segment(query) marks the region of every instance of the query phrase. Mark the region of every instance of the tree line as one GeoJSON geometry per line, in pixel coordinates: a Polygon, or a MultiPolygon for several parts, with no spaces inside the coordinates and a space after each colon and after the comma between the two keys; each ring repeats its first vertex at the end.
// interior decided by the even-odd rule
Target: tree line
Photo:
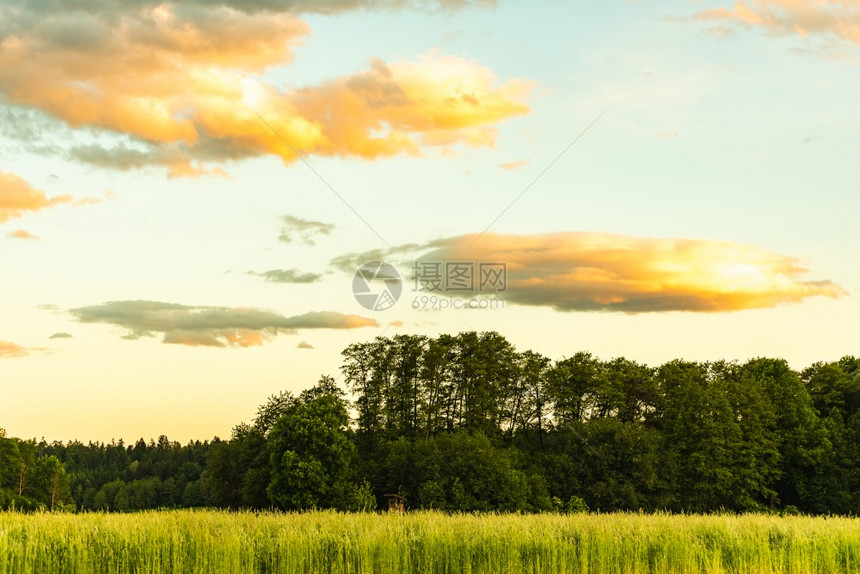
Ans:
{"type": "Polygon", "coordinates": [[[435,337],[401,335],[350,345],[343,352],[341,385],[328,375],[297,396],[284,391],[262,404],[251,422],[235,426],[229,438],[181,445],[162,437],[148,443],[39,443],[0,436],[0,506],[30,509],[38,507],[120,511],[165,507],[191,507],[370,510],[378,507],[387,493],[405,496],[409,508],[434,508],[449,511],[497,511],[664,510],[677,512],[768,511],[860,515],[860,358],[848,357],[795,371],[783,359],[757,358],[742,363],[671,361],[654,368],[622,357],[604,361],[583,352],[555,361],[532,351],[519,351],[497,332],[466,332],[435,337]]]}

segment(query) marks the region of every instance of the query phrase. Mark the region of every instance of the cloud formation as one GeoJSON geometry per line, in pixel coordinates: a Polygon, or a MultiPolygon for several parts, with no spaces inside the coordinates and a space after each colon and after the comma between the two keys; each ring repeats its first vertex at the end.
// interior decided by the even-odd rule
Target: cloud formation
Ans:
{"type": "Polygon", "coordinates": [[[698,20],[728,24],[749,28],[760,28],[774,35],[798,35],[804,37],[814,35],[821,36],[829,40],[836,39],[853,43],[860,43],[860,1],[856,0],[749,0],[745,2],[735,2],[731,8],[722,7],[700,12],[693,17],[698,20]]]}
{"type": "Polygon", "coordinates": [[[16,239],[33,240],[38,240],[39,238],[31,233],[27,231],[22,229],[18,229],[7,233],[8,237],[16,239]]]}
{"type": "MultiPolygon", "coordinates": [[[[493,145],[498,121],[529,112],[524,100],[532,84],[518,79],[499,84],[491,70],[463,58],[431,54],[410,62],[373,61],[368,70],[311,86],[281,89],[258,78],[268,69],[290,63],[294,48],[311,30],[290,8],[315,8],[321,12],[372,6],[370,2],[326,2],[230,1],[214,4],[198,0],[151,2],[17,0],[0,5],[0,97],[22,109],[36,109],[74,129],[84,128],[118,136],[112,144],[74,144],[63,152],[71,157],[105,167],[128,169],[153,165],[165,167],[172,177],[224,173],[216,164],[261,155],[278,155],[287,163],[297,160],[296,153],[373,159],[400,154],[419,154],[426,148],[448,148],[456,144],[493,145]]],[[[415,5],[461,7],[473,2],[458,1],[423,3],[396,0],[383,3],[392,7],[415,5]]]]}
{"type": "Polygon", "coordinates": [[[0,340],[0,358],[18,358],[27,356],[29,353],[27,349],[16,344],[9,342],[0,340]]]}
{"type": "MultiPolygon", "coordinates": [[[[215,4],[246,13],[266,12],[311,13],[330,14],[358,10],[387,10],[414,9],[427,11],[452,10],[476,6],[495,6],[497,0],[220,0],[216,3],[209,0],[175,0],[169,4],[187,7],[206,7],[215,4]]],[[[91,0],[8,0],[10,4],[30,4],[32,10],[50,13],[64,9],[78,11],[91,11],[97,6],[100,10],[111,12],[119,12],[129,7],[138,9],[154,8],[166,3],[162,0],[126,0],[122,2],[115,0],[105,0],[98,3],[91,0]]]]}
{"type": "Polygon", "coordinates": [[[335,228],[334,224],[330,224],[316,221],[305,220],[291,215],[282,215],[283,225],[279,236],[279,240],[286,243],[291,243],[296,241],[308,245],[315,245],[315,236],[320,235],[330,235],[335,228]]]}
{"type": "MultiPolygon", "coordinates": [[[[770,252],[748,245],[716,240],[643,238],[601,233],[564,232],[536,235],[505,235],[488,233],[482,236],[468,235],[439,239],[427,243],[412,251],[424,262],[473,262],[506,263],[507,291],[500,294],[508,303],[551,307],[560,311],[614,311],[630,313],[676,311],[713,312],[773,307],[785,303],[796,303],[813,296],[841,297],[848,294],[843,288],[829,281],[805,281],[800,278],[808,272],[796,258],[770,252]]],[[[367,253],[340,258],[332,263],[345,267],[350,257],[355,261],[363,260],[367,253]]],[[[402,259],[402,250],[394,249],[395,256],[402,259]]]]}
{"type": "Polygon", "coordinates": [[[48,338],[51,339],[60,339],[73,338],[73,335],[69,333],[63,332],[58,332],[53,334],[48,338]]]}
{"type": "Polygon", "coordinates": [[[515,170],[520,168],[530,163],[530,159],[522,159],[515,161],[507,162],[499,164],[499,167],[506,170],[515,170]]]}
{"type": "Polygon", "coordinates": [[[297,346],[298,349],[314,349],[314,346],[309,343],[305,341],[301,341],[297,346]]]}
{"type": "MultiPolygon", "coordinates": [[[[69,202],[74,199],[69,195],[58,196],[48,199],[43,192],[34,188],[24,179],[14,174],[0,170],[0,224],[10,219],[20,217],[29,212],[34,212],[60,204],[69,202]]],[[[21,232],[13,232],[14,236],[20,238],[26,238],[15,234],[21,232]]]]}
{"type": "Polygon", "coordinates": [[[289,317],[271,311],[252,308],[235,308],[204,306],[192,306],[152,301],[116,301],[68,310],[79,322],[110,324],[127,330],[125,339],[137,339],[161,334],[165,343],[195,346],[228,347],[245,347],[261,345],[282,333],[294,333],[301,329],[349,329],[379,325],[374,319],[328,311],[307,313],[289,317]]]}
{"type": "Polygon", "coordinates": [[[274,269],[263,272],[257,272],[249,271],[248,274],[264,278],[266,282],[303,284],[319,282],[322,278],[322,274],[307,272],[303,272],[297,269],[274,269]]]}

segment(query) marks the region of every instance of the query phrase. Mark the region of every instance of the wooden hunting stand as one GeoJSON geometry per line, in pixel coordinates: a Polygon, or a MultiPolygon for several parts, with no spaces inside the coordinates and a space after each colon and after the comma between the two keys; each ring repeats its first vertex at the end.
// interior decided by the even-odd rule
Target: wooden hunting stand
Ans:
{"type": "Polygon", "coordinates": [[[403,497],[396,494],[386,494],[384,495],[388,502],[388,511],[395,511],[401,513],[405,512],[405,505],[406,499],[403,497]]]}

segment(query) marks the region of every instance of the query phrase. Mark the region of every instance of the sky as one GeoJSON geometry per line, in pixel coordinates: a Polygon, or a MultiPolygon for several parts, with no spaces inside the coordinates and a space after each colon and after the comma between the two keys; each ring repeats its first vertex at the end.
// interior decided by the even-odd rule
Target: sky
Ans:
{"type": "Polygon", "coordinates": [[[271,394],[308,388],[323,375],[339,376],[343,348],[382,335],[498,331],[521,350],[533,349],[557,360],[585,350],[605,359],[621,356],[655,366],[676,358],[699,361],[781,356],[797,369],[857,353],[860,276],[856,149],[860,132],[860,0],[627,1],[399,0],[6,0],[0,10],[0,424],[11,436],[87,441],[225,438],[271,394]]]}

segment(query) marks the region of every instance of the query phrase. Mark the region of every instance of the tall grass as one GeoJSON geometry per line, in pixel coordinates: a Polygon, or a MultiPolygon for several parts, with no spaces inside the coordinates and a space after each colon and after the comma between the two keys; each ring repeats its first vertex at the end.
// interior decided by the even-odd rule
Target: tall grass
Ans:
{"type": "Polygon", "coordinates": [[[341,573],[670,573],[827,574],[860,572],[860,520],[843,518],[778,517],[761,515],[731,516],[691,516],[626,514],[578,515],[447,515],[431,512],[399,514],[341,514],[330,512],[293,514],[187,511],[153,511],[134,514],[32,514],[0,513],[0,573],[234,573],[257,572],[299,573],[312,572],[341,573]]]}

